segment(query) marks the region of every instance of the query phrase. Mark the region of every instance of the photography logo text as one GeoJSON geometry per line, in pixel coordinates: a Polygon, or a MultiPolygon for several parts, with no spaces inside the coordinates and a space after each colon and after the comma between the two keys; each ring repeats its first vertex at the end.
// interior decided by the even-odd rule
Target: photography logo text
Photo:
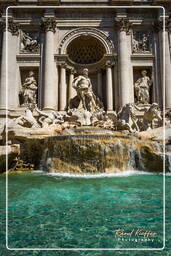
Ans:
{"type": "Polygon", "coordinates": [[[115,235],[115,238],[119,241],[125,241],[139,242],[154,242],[154,241],[156,237],[157,233],[150,230],[143,229],[139,228],[134,229],[130,230],[118,229],[113,231],[115,235]]]}

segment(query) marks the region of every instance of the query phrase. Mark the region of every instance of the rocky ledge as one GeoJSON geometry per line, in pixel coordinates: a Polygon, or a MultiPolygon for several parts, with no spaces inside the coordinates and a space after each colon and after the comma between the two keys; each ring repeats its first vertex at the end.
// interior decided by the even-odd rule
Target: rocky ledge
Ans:
{"type": "MultiPolygon", "coordinates": [[[[138,170],[142,170],[152,172],[162,172],[164,164],[162,128],[159,128],[144,132],[139,132],[132,134],[127,131],[113,131],[95,127],[87,126],[89,127],[83,127],[71,128],[58,132],[52,129],[38,132],[38,129],[30,129],[24,132],[26,128],[21,130],[17,129],[15,132],[9,131],[9,135],[12,145],[8,145],[9,168],[14,170],[41,169],[47,172],[59,172],[82,173],[111,173],[123,171],[127,169],[138,170]]],[[[171,128],[168,126],[166,130],[166,137],[167,143],[169,143],[171,132],[171,128]]],[[[166,172],[170,171],[170,160],[167,154],[165,164],[166,168],[166,172]]],[[[4,146],[1,152],[1,159],[5,159],[4,146]]],[[[5,166],[5,160],[1,162],[1,170],[3,171],[5,166]]]]}

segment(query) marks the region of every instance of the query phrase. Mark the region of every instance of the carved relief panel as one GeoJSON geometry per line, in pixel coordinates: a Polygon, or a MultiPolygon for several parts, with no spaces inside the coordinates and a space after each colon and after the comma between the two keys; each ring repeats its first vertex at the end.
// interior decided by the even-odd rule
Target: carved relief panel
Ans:
{"type": "Polygon", "coordinates": [[[148,31],[133,31],[132,38],[132,53],[139,53],[144,54],[151,53],[152,51],[152,33],[148,31]]]}
{"type": "Polygon", "coordinates": [[[20,34],[20,53],[38,53],[40,49],[40,37],[39,32],[27,31],[22,31],[21,29],[20,34]]]}

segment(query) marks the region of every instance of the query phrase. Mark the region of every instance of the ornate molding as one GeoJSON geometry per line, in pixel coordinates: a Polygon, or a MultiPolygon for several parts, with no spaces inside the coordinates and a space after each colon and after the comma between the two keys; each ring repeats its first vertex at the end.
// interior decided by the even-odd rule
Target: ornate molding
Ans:
{"type": "Polygon", "coordinates": [[[128,19],[129,18],[124,17],[126,18],[115,18],[115,22],[117,27],[120,31],[125,31],[127,35],[128,34],[130,33],[130,31],[131,24],[128,19]]]}
{"type": "Polygon", "coordinates": [[[53,17],[49,18],[42,18],[42,24],[41,24],[43,31],[47,32],[48,31],[53,31],[51,32],[55,33],[56,25],[56,19],[53,17]]]}
{"type": "Polygon", "coordinates": [[[114,47],[113,43],[105,33],[99,30],[94,28],[84,27],[83,28],[79,28],[72,30],[65,35],[61,42],[59,46],[59,53],[62,54],[66,54],[66,51],[67,47],[72,40],[78,37],[83,35],[92,36],[100,40],[101,42],[104,46],[107,54],[109,54],[113,53],[114,49],[114,47]]]}

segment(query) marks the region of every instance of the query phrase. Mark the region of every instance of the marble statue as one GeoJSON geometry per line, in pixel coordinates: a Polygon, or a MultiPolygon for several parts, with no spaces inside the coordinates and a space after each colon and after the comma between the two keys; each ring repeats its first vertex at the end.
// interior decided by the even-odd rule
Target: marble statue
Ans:
{"type": "Polygon", "coordinates": [[[26,33],[22,31],[21,34],[21,51],[32,52],[36,52],[38,50],[39,46],[38,42],[37,40],[32,38],[29,34],[30,33],[26,33]]]}
{"type": "Polygon", "coordinates": [[[63,117],[60,113],[53,111],[52,111],[48,113],[44,112],[40,110],[36,107],[35,109],[39,115],[38,120],[38,121],[41,125],[42,128],[47,128],[51,125],[58,124],[60,124],[64,122],[63,117]]]}
{"type": "Polygon", "coordinates": [[[147,76],[147,72],[148,71],[144,70],[142,72],[141,71],[142,77],[137,80],[134,85],[135,90],[135,94],[137,101],[138,104],[149,104],[150,102],[150,88],[152,84],[152,80],[147,76]]]}
{"type": "Polygon", "coordinates": [[[37,84],[36,80],[34,76],[34,72],[32,71],[30,71],[24,82],[24,84],[22,86],[22,92],[21,92],[23,96],[24,103],[22,104],[25,106],[31,106],[29,105],[35,106],[36,104],[37,88],[37,84]]]}
{"type": "MultiPolygon", "coordinates": [[[[94,95],[90,78],[88,76],[88,69],[84,68],[82,74],[82,75],[77,76],[73,81],[73,88],[76,90],[77,94],[77,98],[82,105],[82,107],[83,109],[91,112],[95,111],[101,107],[102,105],[99,99],[94,95]]],[[[78,105],[78,109],[80,108],[78,105]]]]}
{"type": "Polygon", "coordinates": [[[123,107],[118,113],[118,119],[117,126],[117,130],[129,130],[127,131],[132,132],[139,131],[139,127],[137,123],[138,121],[135,114],[135,108],[134,104],[129,103],[124,106],[123,107]]]}
{"type": "Polygon", "coordinates": [[[146,109],[143,117],[143,130],[154,129],[155,127],[155,121],[157,127],[162,126],[162,117],[160,112],[159,107],[157,103],[152,103],[149,109],[146,109]]]}
{"type": "Polygon", "coordinates": [[[9,122],[8,127],[9,128],[17,128],[21,127],[30,128],[40,128],[40,127],[37,121],[33,115],[33,112],[28,108],[27,107],[23,115],[20,116],[9,122]]]}

